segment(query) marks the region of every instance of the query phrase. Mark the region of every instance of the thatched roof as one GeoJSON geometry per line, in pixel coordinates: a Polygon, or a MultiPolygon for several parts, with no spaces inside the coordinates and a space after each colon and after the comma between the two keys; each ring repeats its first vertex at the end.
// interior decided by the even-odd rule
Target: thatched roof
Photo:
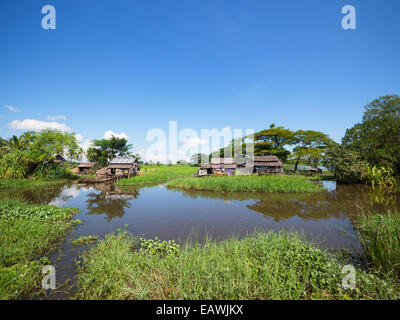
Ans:
{"type": "Polygon", "coordinates": [[[269,155],[271,156],[254,156],[254,162],[279,162],[279,161],[278,157],[274,155],[269,155]]]}
{"type": "Polygon", "coordinates": [[[97,162],[89,162],[87,163],[82,163],[78,165],[78,168],[91,168],[97,164],[97,162]]]}

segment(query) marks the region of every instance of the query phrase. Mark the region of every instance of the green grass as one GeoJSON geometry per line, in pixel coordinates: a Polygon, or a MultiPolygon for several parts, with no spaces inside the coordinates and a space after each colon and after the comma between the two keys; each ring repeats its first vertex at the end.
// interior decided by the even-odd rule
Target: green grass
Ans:
{"type": "Polygon", "coordinates": [[[108,235],[94,247],[84,254],[77,281],[78,289],[75,299],[293,299],[387,299],[398,298],[398,288],[392,283],[383,281],[373,275],[358,271],[356,277],[356,290],[345,290],[341,286],[343,276],[340,265],[333,255],[321,249],[294,233],[264,233],[260,232],[239,240],[234,237],[220,242],[206,240],[204,244],[185,242],[178,251],[163,255],[144,252],[137,250],[139,240],[124,233],[116,235],[108,235]]]}
{"type": "Polygon", "coordinates": [[[36,187],[49,186],[66,183],[68,180],[65,179],[52,181],[39,180],[23,179],[0,179],[0,189],[7,189],[23,187],[36,187]]]}
{"type": "Polygon", "coordinates": [[[400,214],[397,213],[389,214],[378,214],[370,216],[366,215],[356,220],[355,225],[359,240],[362,246],[364,252],[364,256],[367,267],[375,272],[379,275],[385,278],[393,279],[398,282],[400,282],[400,214]]]}
{"type": "Polygon", "coordinates": [[[163,165],[159,166],[143,166],[140,171],[140,175],[126,179],[122,179],[117,182],[117,185],[122,186],[137,186],[141,185],[159,183],[167,181],[173,179],[185,176],[189,176],[197,172],[197,168],[195,167],[176,165],[171,166],[163,165]]]}
{"type": "Polygon", "coordinates": [[[323,187],[318,184],[307,181],[307,178],[302,176],[287,176],[283,175],[281,176],[239,176],[229,177],[225,176],[221,177],[208,177],[198,178],[194,177],[177,179],[172,181],[168,184],[168,187],[173,188],[177,188],[187,190],[212,191],[225,192],[223,191],[238,192],[318,192],[323,190],[323,187]]]}
{"type": "Polygon", "coordinates": [[[41,278],[41,262],[36,259],[49,252],[57,241],[65,235],[66,230],[74,225],[73,214],[78,211],[73,208],[60,208],[48,205],[31,205],[15,200],[0,200],[0,299],[12,299],[28,292],[38,285],[38,283],[41,278]]]}

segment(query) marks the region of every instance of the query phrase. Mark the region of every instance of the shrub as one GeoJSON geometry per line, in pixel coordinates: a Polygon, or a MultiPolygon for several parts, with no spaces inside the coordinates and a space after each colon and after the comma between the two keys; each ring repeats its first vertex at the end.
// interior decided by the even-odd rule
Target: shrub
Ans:
{"type": "Polygon", "coordinates": [[[38,180],[45,180],[49,181],[63,179],[73,179],[78,177],[71,172],[71,171],[64,167],[59,165],[59,164],[52,162],[47,162],[37,166],[37,167],[33,174],[34,178],[38,180]]]}
{"type": "Polygon", "coordinates": [[[5,154],[4,156],[0,158],[0,178],[5,179],[21,179],[26,177],[28,173],[28,166],[26,163],[22,152],[18,151],[13,151],[15,152],[5,154]]]}
{"type": "Polygon", "coordinates": [[[361,159],[360,155],[357,152],[349,150],[342,146],[337,146],[328,149],[325,154],[325,158],[323,161],[323,165],[330,170],[329,171],[333,172],[337,180],[338,181],[344,183],[359,183],[364,181],[365,173],[367,169],[367,163],[361,159]]]}

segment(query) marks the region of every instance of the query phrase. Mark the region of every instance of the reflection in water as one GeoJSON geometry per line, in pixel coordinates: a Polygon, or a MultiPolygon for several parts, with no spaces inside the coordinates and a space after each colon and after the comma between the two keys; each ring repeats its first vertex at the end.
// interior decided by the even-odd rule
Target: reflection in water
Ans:
{"type": "Polygon", "coordinates": [[[122,190],[112,184],[97,184],[96,189],[101,191],[100,193],[96,192],[92,192],[87,195],[87,199],[86,201],[88,210],[87,214],[106,214],[108,222],[109,221],[116,217],[122,217],[125,213],[127,209],[131,208],[131,203],[128,201],[135,199],[139,194],[138,189],[130,190],[122,190]]]}
{"type": "Polygon", "coordinates": [[[362,185],[338,185],[334,182],[328,181],[324,181],[323,185],[329,190],[335,189],[330,192],[308,193],[219,193],[207,191],[175,191],[183,193],[186,196],[194,199],[199,198],[220,199],[226,202],[230,200],[237,200],[241,201],[250,200],[255,201],[245,206],[249,209],[261,213],[265,216],[273,218],[277,222],[288,219],[295,216],[305,220],[311,219],[318,220],[330,218],[342,218],[347,217],[351,218],[356,215],[364,213],[390,212],[399,211],[400,205],[400,193],[396,190],[391,190],[362,185]]]}
{"type": "Polygon", "coordinates": [[[79,187],[75,185],[74,185],[70,187],[64,187],[61,192],[57,197],[58,198],[53,199],[49,204],[59,206],[65,206],[65,205],[69,199],[78,197],[80,193],[79,187]]]}
{"type": "Polygon", "coordinates": [[[64,184],[57,184],[46,186],[24,187],[18,187],[10,189],[0,190],[0,199],[8,198],[12,198],[21,200],[29,203],[42,204],[47,204],[62,193],[62,191],[67,189],[74,185],[72,183],[64,184]]]}

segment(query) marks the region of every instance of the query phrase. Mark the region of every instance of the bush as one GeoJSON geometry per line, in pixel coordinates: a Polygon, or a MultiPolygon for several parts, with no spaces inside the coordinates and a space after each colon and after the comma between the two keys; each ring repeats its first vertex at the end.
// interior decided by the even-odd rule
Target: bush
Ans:
{"type": "Polygon", "coordinates": [[[71,171],[64,167],[59,165],[59,164],[52,162],[47,162],[37,166],[37,167],[33,174],[34,178],[38,180],[45,180],[49,181],[63,179],[73,179],[78,177],[71,172],[71,171]]]}
{"type": "Polygon", "coordinates": [[[14,151],[16,152],[9,153],[0,158],[0,178],[5,179],[21,179],[26,177],[28,173],[28,167],[23,156],[23,153],[19,151],[14,151]]]}
{"type": "Polygon", "coordinates": [[[338,146],[330,148],[326,151],[325,158],[323,164],[329,171],[333,172],[338,182],[347,183],[359,183],[364,181],[365,174],[367,169],[367,163],[361,159],[360,155],[357,152],[349,150],[342,146],[338,146]]]}

